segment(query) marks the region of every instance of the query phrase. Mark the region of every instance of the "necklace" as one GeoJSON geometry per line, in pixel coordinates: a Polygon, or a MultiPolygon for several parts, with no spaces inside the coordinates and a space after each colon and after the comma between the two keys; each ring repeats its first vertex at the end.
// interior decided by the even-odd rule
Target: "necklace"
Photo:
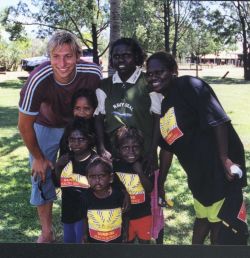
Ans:
{"type": "Polygon", "coordinates": [[[56,83],[59,85],[64,86],[66,86],[70,84],[75,80],[77,74],[76,67],[75,69],[75,73],[73,78],[70,82],[66,83],[62,83],[58,82],[54,77],[56,83]]]}

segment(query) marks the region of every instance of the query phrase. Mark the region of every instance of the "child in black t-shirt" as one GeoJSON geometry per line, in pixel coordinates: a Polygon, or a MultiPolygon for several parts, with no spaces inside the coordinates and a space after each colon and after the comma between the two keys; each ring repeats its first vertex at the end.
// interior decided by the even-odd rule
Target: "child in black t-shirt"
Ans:
{"type": "Polygon", "coordinates": [[[135,128],[130,128],[122,125],[117,131],[115,137],[115,143],[119,156],[119,160],[113,162],[114,171],[126,188],[131,198],[131,208],[128,214],[130,220],[129,225],[128,242],[134,242],[137,237],[139,243],[150,243],[151,235],[151,229],[152,221],[150,201],[150,193],[153,188],[153,177],[149,178],[144,172],[141,162],[143,146],[143,138],[141,132],[135,128]]]}
{"type": "Polygon", "coordinates": [[[84,227],[85,231],[84,236],[84,242],[97,243],[121,243],[122,241],[126,241],[126,226],[123,219],[122,209],[124,200],[124,192],[118,187],[113,187],[112,183],[113,181],[113,170],[111,161],[101,157],[97,156],[91,160],[86,169],[87,177],[90,187],[85,196],[83,208],[84,212],[84,227]]]}
{"type": "Polygon", "coordinates": [[[57,162],[55,167],[56,185],[60,185],[62,192],[62,218],[64,233],[64,243],[82,243],[83,235],[83,225],[82,216],[83,218],[82,202],[84,196],[89,186],[86,176],[86,166],[90,159],[95,154],[92,149],[94,145],[94,136],[91,131],[89,122],[78,118],[75,118],[72,122],[67,125],[65,129],[65,137],[70,151],[64,154],[57,162]]]}

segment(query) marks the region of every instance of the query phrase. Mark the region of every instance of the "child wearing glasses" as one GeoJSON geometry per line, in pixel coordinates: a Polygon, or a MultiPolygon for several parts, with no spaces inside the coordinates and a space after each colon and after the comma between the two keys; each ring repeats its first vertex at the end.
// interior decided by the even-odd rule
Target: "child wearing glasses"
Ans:
{"type": "Polygon", "coordinates": [[[123,191],[118,187],[114,187],[113,182],[113,170],[111,161],[105,158],[96,155],[89,163],[86,168],[87,177],[90,187],[85,196],[84,209],[84,242],[95,243],[117,243],[126,242],[127,230],[127,226],[123,208],[124,198],[125,197],[123,191]]]}
{"type": "Polygon", "coordinates": [[[129,220],[128,242],[132,243],[137,239],[140,244],[149,244],[151,239],[151,231],[152,221],[150,199],[150,194],[153,189],[153,176],[149,177],[146,173],[141,162],[144,141],[141,132],[135,128],[123,126],[117,130],[115,138],[115,145],[118,151],[118,159],[113,162],[114,171],[129,193],[131,201],[131,208],[128,212],[129,220]]]}
{"type": "Polygon", "coordinates": [[[76,118],[66,126],[64,135],[67,140],[69,151],[59,158],[56,164],[55,169],[56,178],[62,190],[62,203],[61,218],[63,225],[64,239],[64,243],[82,243],[83,235],[83,211],[82,207],[83,199],[87,189],[90,187],[86,175],[86,167],[92,156],[95,154],[93,150],[95,139],[91,129],[91,125],[88,120],[84,120],[79,118],[76,118]]]}

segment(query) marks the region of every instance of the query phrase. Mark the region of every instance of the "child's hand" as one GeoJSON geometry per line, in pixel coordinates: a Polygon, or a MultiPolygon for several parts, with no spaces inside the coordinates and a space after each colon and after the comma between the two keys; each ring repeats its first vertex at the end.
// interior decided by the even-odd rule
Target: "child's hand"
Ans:
{"type": "Polygon", "coordinates": [[[99,152],[100,156],[107,159],[112,160],[112,154],[108,151],[105,149],[101,149],[99,152]]]}
{"type": "Polygon", "coordinates": [[[163,189],[159,189],[158,192],[158,205],[162,207],[166,207],[166,203],[167,205],[165,198],[165,190],[163,189]]]}
{"type": "Polygon", "coordinates": [[[153,152],[152,152],[148,153],[148,154],[144,156],[144,158],[142,162],[143,166],[143,170],[144,170],[146,175],[151,176],[154,174],[154,170],[158,167],[157,166],[158,161],[155,160],[155,156],[153,152]]]}

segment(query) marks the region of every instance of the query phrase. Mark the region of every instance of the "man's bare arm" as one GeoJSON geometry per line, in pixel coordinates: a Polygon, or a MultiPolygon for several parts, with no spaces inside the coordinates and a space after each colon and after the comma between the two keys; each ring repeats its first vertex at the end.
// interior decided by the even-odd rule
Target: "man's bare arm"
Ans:
{"type": "Polygon", "coordinates": [[[25,114],[21,112],[19,112],[18,125],[19,130],[23,140],[30,153],[31,153],[34,159],[32,165],[32,174],[35,178],[39,175],[44,183],[46,176],[46,171],[48,167],[53,167],[52,163],[44,157],[43,153],[39,147],[34,129],[34,123],[36,119],[36,116],[33,116],[25,114]]]}

